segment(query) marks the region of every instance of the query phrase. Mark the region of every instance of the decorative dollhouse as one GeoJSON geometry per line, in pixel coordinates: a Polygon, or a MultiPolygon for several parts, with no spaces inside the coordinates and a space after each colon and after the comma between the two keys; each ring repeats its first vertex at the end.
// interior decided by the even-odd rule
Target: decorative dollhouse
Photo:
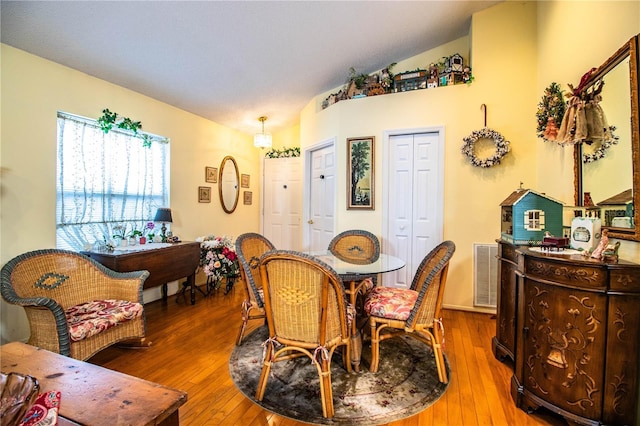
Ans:
{"type": "Polygon", "coordinates": [[[529,189],[520,188],[508,196],[501,204],[501,236],[502,240],[518,245],[541,244],[546,232],[555,236],[563,236],[563,203],[545,195],[529,189]]]}

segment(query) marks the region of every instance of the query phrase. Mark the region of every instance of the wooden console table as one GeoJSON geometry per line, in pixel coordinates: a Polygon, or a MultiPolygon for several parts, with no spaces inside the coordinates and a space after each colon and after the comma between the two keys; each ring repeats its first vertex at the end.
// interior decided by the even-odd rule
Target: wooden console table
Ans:
{"type": "Polygon", "coordinates": [[[0,370],[5,373],[14,372],[31,375],[39,381],[40,392],[51,391],[61,391],[59,417],[59,425],[90,425],[94,426],[133,425],[157,425],[170,426],[179,425],[179,409],[187,400],[187,394],[181,391],[61,355],[19,342],[13,342],[0,347],[0,370]]]}
{"type": "Polygon", "coordinates": [[[165,301],[167,297],[167,283],[187,276],[187,284],[191,291],[191,305],[195,304],[195,274],[200,262],[200,242],[181,242],[168,245],[155,243],[141,246],[137,249],[123,251],[117,250],[110,252],[85,251],[81,253],[95,260],[110,269],[119,272],[128,272],[140,270],[147,270],[150,274],[144,284],[144,289],[162,285],[162,296],[165,301]],[[155,244],[159,248],[154,248],[155,244]]]}
{"type": "Polygon", "coordinates": [[[498,269],[498,300],[496,335],[491,342],[495,357],[502,360],[510,359],[515,367],[511,383],[511,394],[517,406],[528,411],[544,407],[576,424],[595,425],[640,425],[639,403],[640,394],[640,265],[621,260],[617,263],[604,262],[577,254],[565,254],[561,251],[543,252],[499,240],[498,269]]]}

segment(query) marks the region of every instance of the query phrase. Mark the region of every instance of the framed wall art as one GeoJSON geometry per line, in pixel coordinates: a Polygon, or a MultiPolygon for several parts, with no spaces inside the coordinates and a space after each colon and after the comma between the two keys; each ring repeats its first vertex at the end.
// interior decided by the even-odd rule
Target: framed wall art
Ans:
{"type": "Polygon", "coordinates": [[[374,136],[369,137],[353,138],[347,138],[347,209],[355,209],[374,210],[374,136]]]}
{"type": "Polygon", "coordinates": [[[210,203],[211,201],[211,187],[199,186],[198,189],[198,202],[201,203],[210,203]]]}
{"type": "Polygon", "coordinates": [[[205,167],[205,181],[209,183],[217,183],[218,169],[214,167],[205,167]]]}
{"type": "Polygon", "coordinates": [[[250,191],[244,191],[243,195],[244,199],[244,204],[247,205],[251,205],[252,203],[252,192],[250,191]]]}
{"type": "Polygon", "coordinates": [[[241,187],[244,188],[249,188],[250,186],[250,175],[246,174],[241,174],[241,187]]]}

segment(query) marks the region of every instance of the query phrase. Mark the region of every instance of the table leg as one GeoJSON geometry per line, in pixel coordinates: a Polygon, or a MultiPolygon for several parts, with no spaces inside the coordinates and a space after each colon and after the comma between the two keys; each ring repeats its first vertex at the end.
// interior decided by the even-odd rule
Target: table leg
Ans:
{"type": "Polygon", "coordinates": [[[192,305],[195,305],[196,300],[195,293],[196,289],[195,280],[195,273],[190,275],[187,278],[187,284],[190,288],[191,302],[192,305]]]}
{"type": "MultiPolygon", "coordinates": [[[[351,325],[351,361],[355,372],[360,372],[360,364],[362,348],[362,338],[357,326],[357,318],[354,318],[351,325]]],[[[356,287],[357,281],[349,281],[349,289],[350,303],[355,307],[357,298],[356,287]]]]}
{"type": "Polygon", "coordinates": [[[168,286],[167,283],[163,283],[161,287],[162,300],[165,302],[167,301],[168,286]]]}

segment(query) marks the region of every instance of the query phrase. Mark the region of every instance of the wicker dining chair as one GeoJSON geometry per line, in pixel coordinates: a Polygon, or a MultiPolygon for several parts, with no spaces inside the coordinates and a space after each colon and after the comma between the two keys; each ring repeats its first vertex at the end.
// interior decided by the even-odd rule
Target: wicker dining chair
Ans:
{"type": "MultiPolygon", "coordinates": [[[[367,264],[375,262],[380,257],[380,244],[378,238],[370,232],[365,230],[354,229],[341,232],[330,241],[328,249],[331,253],[339,259],[349,263],[358,264],[367,264]]],[[[356,307],[361,311],[362,307],[361,300],[356,297],[359,295],[364,295],[376,285],[378,275],[344,274],[340,276],[344,282],[357,282],[354,288],[353,300],[358,300],[359,302],[356,307]]],[[[346,292],[351,295],[351,289],[346,292]]]]}
{"type": "Polygon", "coordinates": [[[236,340],[236,345],[241,345],[249,320],[260,319],[265,319],[264,301],[263,297],[262,282],[259,270],[259,260],[262,255],[268,251],[275,249],[274,245],[265,237],[256,233],[246,233],[239,236],[236,240],[236,251],[239,260],[242,280],[246,294],[246,298],[242,304],[242,322],[238,336],[236,340]]]}
{"type": "Polygon", "coordinates": [[[370,368],[370,372],[377,372],[379,365],[379,342],[403,333],[429,344],[433,350],[440,382],[449,383],[444,359],[442,345],[444,341],[444,332],[440,315],[441,306],[447,277],[449,262],[455,250],[455,244],[449,240],[441,243],[425,256],[418,268],[411,285],[410,289],[379,287],[374,288],[367,296],[365,302],[365,311],[369,318],[371,333],[371,348],[372,358],[370,368]]]}
{"type": "Polygon", "coordinates": [[[45,249],[28,252],[18,256],[6,263],[0,272],[0,293],[6,302],[24,307],[30,327],[28,344],[80,360],[86,360],[99,351],[115,343],[136,339],[140,345],[145,335],[145,320],[142,291],[144,282],[149,275],[149,271],[141,271],[121,273],[110,270],[92,259],[75,252],[55,249],[45,249]]]}
{"type": "Polygon", "coordinates": [[[299,252],[277,250],[265,254],[261,259],[260,270],[264,287],[265,306],[269,331],[269,338],[265,343],[265,356],[256,394],[256,400],[261,401],[264,396],[272,364],[297,357],[306,356],[310,358],[318,373],[320,384],[320,394],[323,414],[324,418],[332,418],[334,414],[333,396],[330,365],[335,350],[341,346],[344,367],[351,372],[349,327],[347,317],[347,306],[342,280],[332,268],[315,258],[299,252]]]}

